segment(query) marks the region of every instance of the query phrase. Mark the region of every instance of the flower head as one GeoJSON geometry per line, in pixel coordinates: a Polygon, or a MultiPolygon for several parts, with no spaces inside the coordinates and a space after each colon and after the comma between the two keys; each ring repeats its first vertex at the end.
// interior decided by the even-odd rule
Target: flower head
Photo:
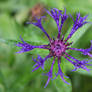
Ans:
{"type": "Polygon", "coordinates": [[[87,55],[91,57],[92,57],[92,54],[90,53],[92,50],[92,40],[91,43],[91,47],[86,49],[71,48],[71,44],[73,44],[68,42],[68,41],[77,30],[78,29],[83,26],[83,25],[87,23],[85,20],[86,20],[87,16],[81,17],[79,12],[76,16],[76,17],[75,21],[72,16],[72,18],[74,22],[73,26],[70,33],[66,39],[65,40],[64,35],[61,36],[62,31],[62,27],[65,21],[68,17],[68,15],[66,13],[66,8],[64,12],[55,8],[51,9],[51,10],[51,11],[46,10],[46,11],[55,21],[57,25],[58,29],[58,34],[56,39],[52,39],[45,30],[43,26],[42,27],[42,23],[41,20],[45,17],[42,17],[36,20],[38,21],[34,23],[27,22],[30,24],[32,24],[36,26],[42,30],[47,37],[49,41],[49,43],[45,45],[34,46],[27,43],[21,38],[22,42],[23,43],[19,43],[15,46],[22,47],[21,51],[19,51],[19,53],[24,52],[30,51],[36,48],[39,48],[49,50],[49,54],[44,58],[42,58],[39,54],[37,58],[38,59],[33,59],[33,60],[36,64],[33,66],[36,67],[32,70],[34,71],[40,68],[40,66],[43,70],[44,68],[44,63],[47,59],[52,58],[53,58],[53,60],[50,71],[47,73],[43,75],[49,76],[48,77],[48,78],[47,82],[45,86],[46,87],[51,79],[52,79],[53,75],[52,73],[53,71],[53,66],[55,62],[56,57],[58,60],[58,72],[54,74],[56,75],[55,80],[59,74],[61,78],[65,83],[69,84],[69,83],[65,81],[64,77],[66,77],[63,72],[61,68],[60,69],[61,61],[61,57],[63,57],[67,60],[74,65],[75,69],[72,71],[78,70],[76,69],[81,68],[87,71],[91,70],[86,67],[92,64],[87,64],[92,61],[86,60],[82,60],[82,61],[77,59],[73,57],[67,53],[67,50],[73,50],[82,52],[83,55],[87,55]]]}
{"type": "Polygon", "coordinates": [[[44,15],[45,15],[45,5],[41,3],[38,3],[30,9],[29,14],[29,21],[33,21],[37,19],[34,18],[38,17],[39,18],[44,15]]]}

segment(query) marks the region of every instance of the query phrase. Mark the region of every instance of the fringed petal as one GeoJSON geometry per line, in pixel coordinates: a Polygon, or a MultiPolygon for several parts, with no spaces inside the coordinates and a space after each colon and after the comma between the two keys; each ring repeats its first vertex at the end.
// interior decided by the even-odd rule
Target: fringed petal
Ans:
{"type": "Polygon", "coordinates": [[[34,49],[35,48],[47,49],[49,48],[47,48],[48,46],[49,45],[44,45],[34,46],[27,43],[20,37],[22,42],[20,44],[20,41],[17,45],[16,43],[16,46],[21,47],[21,50],[15,53],[21,53],[30,51],[34,49]]]}
{"type": "Polygon", "coordinates": [[[51,38],[50,37],[43,27],[41,21],[42,23],[42,19],[46,16],[42,16],[42,17],[38,19],[37,17],[36,20],[38,21],[34,22],[27,22],[27,24],[32,24],[36,26],[42,30],[48,38],[50,42],[51,40],[51,38]]]}
{"type": "Polygon", "coordinates": [[[38,55],[37,59],[32,58],[34,62],[35,62],[37,63],[33,66],[36,67],[31,71],[34,71],[40,68],[41,67],[44,71],[44,63],[49,57],[50,59],[50,55],[46,56],[44,59],[39,55],[38,55]]]}

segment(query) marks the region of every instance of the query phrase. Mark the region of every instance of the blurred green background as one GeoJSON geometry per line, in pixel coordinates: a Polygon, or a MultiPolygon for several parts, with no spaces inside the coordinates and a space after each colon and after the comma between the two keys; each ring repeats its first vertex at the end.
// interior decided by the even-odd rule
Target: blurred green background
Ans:
{"type": "MultiPolygon", "coordinates": [[[[67,85],[60,79],[60,75],[56,80],[51,81],[47,87],[48,88],[44,88],[44,86],[47,80],[47,76],[43,76],[42,73],[44,72],[48,72],[50,68],[52,60],[53,59],[49,59],[45,64],[45,71],[42,71],[42,69],[40,69],[34,72],[32,72],[33,67],[34,63],[32,60],[32,57],[37,57],[38,54],[44,57],[48,54],[48,51],[42,50],[37,49],[30,52],[28,52],[20,54],[16,54],[16,52],[21,48],[16,47],[15,44],[20,41],[19,35],[20,36],[21,35],[25,41],[31,43],[29,44],[37,45],[42,44],[46,44],[48,43],[48,39],[47,39],[39,28],[35,27],[32,25],[24,25],[28,17],[28,14],[29,10],[37,4],[40,3],[44,4],[44,5],[47,9],[54,8],[62,9],[62,11],[65,7],[67,11],[67,14],[71,14],[73,17],[77,17],[75,16],[77,12],[80,12],[82,16],[87,15],[85,14],[89,14],[88,21],[92,22],[92,0],[0,0],[0,92],[92,92],[92,72],[89,73],[81,69],[80,69],[75,72],[70,72],[73,68],[72,64],[71,64],[66,60],[62,57],[62,63],[61,67],[65,74],[66,75],[70,78],[65,80],[71,83],[71,85],[67,85]]],[[[87,24],[78,30],[73,36],[70,40],[70,41],[74,41],[74,43],[71,47],[82,48],[89,48],[90,44],[90,40],[92,40],[92,24],[87,24]]],[[[46,20],[44,20],[43,25],[44,27],[51,37],[56,37],[57,31],[58,31],[55,23],[50,16],[46,15],[47,16],[48,16],[46,20]]],[[[71,18],[68,18],[63,27],[63,34],[68,35],[72,26],[73,22],[71,18]]],[[[80,60],[85,59],[91,59],[90,57],[86,56],[84,56],[78,52],[74,51],[71,51],[70,54],[76,58],[80,60]]],[[[53,72],[57,72],[57,61],[54,66],[54,68],[53,72]]],[[[89,68],[92,69],[91,65],[89,68]]]]}

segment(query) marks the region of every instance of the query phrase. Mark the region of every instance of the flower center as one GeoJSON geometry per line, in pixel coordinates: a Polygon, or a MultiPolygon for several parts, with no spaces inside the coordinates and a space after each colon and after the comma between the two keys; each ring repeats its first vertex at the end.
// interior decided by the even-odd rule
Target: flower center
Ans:
{"type": "Polygon", "coordinates": [[[64,42],[60,40],[52,40],[52,42],[50,44],[50,54],[53,56],[58,56],[56,57],[61,56],[65,53],[66,47],[66,46],[64,42]]]}

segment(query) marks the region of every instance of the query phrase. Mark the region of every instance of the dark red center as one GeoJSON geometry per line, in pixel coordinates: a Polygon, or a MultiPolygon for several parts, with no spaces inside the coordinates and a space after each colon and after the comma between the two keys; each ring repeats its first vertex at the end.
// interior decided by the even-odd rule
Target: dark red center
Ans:
{"type": "Polygon", "coordinates": [[[64,54],[66,49],[68,49],[66,47],[68,46],[66,45],[65,44],[62,40],[52,40],[50,44],[50,54],[53,56],[58,56],[56,57],[63,56],[63,54],[64,54]]]}

